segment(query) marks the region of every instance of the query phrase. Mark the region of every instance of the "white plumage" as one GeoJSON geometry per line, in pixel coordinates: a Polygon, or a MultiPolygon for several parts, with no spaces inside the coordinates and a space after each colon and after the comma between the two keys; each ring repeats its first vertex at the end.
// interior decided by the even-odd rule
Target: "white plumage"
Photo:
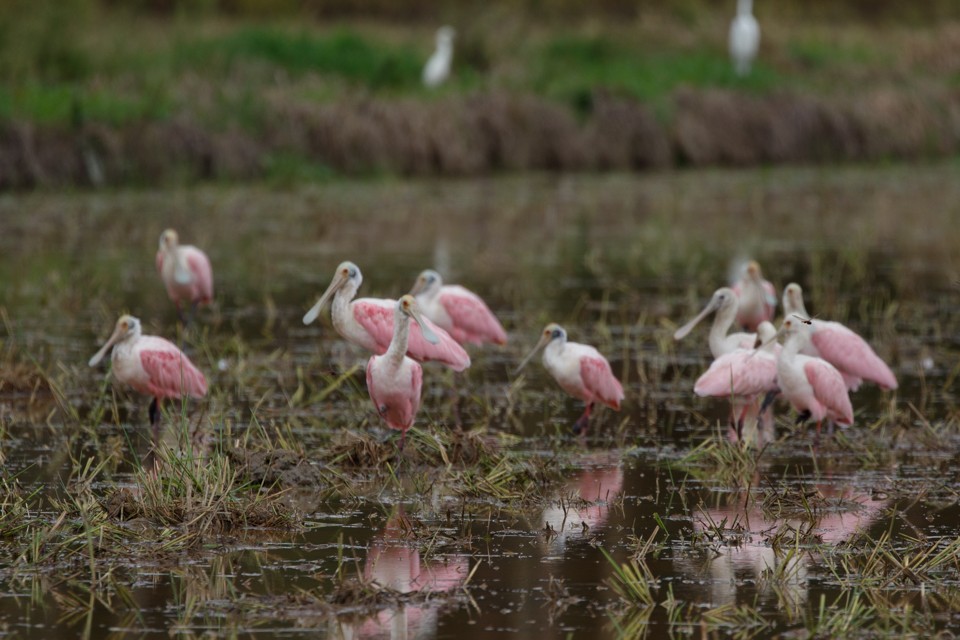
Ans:
{"type": "Polygon", "coordinates": [[[737,14],[731,23],[729,34],[729,52],[737,74],[743,76],[748,74],[759,49],[760,33],[758,22],[752,14],[752,0],[738,0],[737,9],[737,14]]]}
{"type": "Polygon", "coordinates": [[[422,75],[423,84],[429,88],[434,88],[446,81],[450,74],[453,54],[453,41],[456,31],[451,27],[446,26],[439,28],[436,34],[436,49],[424,67],[422,75]]]}

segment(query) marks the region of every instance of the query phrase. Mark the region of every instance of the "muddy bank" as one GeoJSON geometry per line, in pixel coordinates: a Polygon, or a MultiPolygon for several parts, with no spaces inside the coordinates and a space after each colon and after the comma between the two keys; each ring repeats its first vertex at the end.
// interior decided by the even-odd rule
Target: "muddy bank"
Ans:
{"type": "Polygon", "coordinates": [[[601,93],[593,94],[581,115],[559,103],[528,95],[490,92],[426,102],[410,99],[350,99],[328,104],[289,103],[265,105],[262,121],[247,128],[216,129],[187,113],[166,120],[117,126],[91,123],[71,128],[10,121],[0,126],[0,189],[91,185],[148,185],[221,179],[236,180],[313,175],[324,172],[346,175],[381,173],[416,176],[433,175],[467,176],[503,171],[548,170],[641,170],[675,166],[754,165],[915,159],[949,156],[960,149],[960,89],[939,89],[920,94],[881,89],[844,99],[824,99],[784,93],[756,97],[729,91],[684,89],[674,93],[659,118],[648,103],[601,93]]]}

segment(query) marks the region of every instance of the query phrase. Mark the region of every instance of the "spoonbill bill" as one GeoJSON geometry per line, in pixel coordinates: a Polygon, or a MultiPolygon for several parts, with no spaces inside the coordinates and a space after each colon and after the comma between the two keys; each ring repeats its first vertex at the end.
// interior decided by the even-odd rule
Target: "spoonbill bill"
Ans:
{"type": "Polygon", "coordinates": [[[446,81],[450,74],[453,55],[453,42],[456,30],[449,26],[443,26],[436,31],[436,48],[423,69],[422,76],[422,83],[429,88],[437,87],[446,81]]]}
{"type": "Polygon", "coordinates": [[[137,392],[154,397],[148,409],[155,447],[158,443],[162,400],[169,398],[181,398],[185,396],[200,398],[207,394],[207,382],[202,372],[172,343],[162,337],[143,335],[140,320],[130,315],[124,315],[119,318],[112,334],[103,346],[89,361],[89,366],[95,367],[112,347],[111,358],[114,378],[119,382],[131,387],[137,392]]]}
{"type": "Polygon", "coordinates": [[[160,236],[159,247],[156,257],[156,266],[170,298],[176,306],[181,320],[186,325],[186,319],[183,314],[182,303],[189,303],[191,318],[198,305],[211,303],[213,296],[213,274],[209,259],[203,251],[191,245],[181,245],[176,231],[168,228],[160,236]]]}
{"type": "Polygon", "coordinates": [[[486,343],[502,345],[507,344],[507,335],[499,321],[481,298],[471,291],[459,285],[444,285],[440,273],[429,269],[423,271],[418,277],[410,293],[415,296],[424,315],[435,324],[445,330],[461,345],[469,343],[479,345],[486,343]]]}
{"type": "MultiPolygon", "coordinates": [[[[892,371],[863,338],[839,322],[810,319],[810,342],[801,350],[804,354],[820,357],[833,365],[842,375],[849,390],[856,391],[864,380],[869,380],[888,390],[896,389],[899,385],[892,371]]],[[[804,303],[802,289],[797,283],[790,283],[783,291],[783,306],[786,317],[799,316],[805,319],[809,318],[804,303]]]]}
{"type": "Polygon", "coordinates": [[[709,344],[712,356],[717,358],[738,348],[750,349],[754,346],[756,339],[756,334],[744,333],[733,333],[728,335],[728,331],[734,322],[738,308],[738,298],[736,293],[730,288],[723,287],[716,290],[708,303],[698,315],[674,332],[674,339],[679,341],[688,335],[696,325],[708,315],[715,311],[716,315],[709,334],[709,344]]]}
{"type": "Polygon", "coordinates": [[[440,340],[423,321],[416,299],[410,295],[404,295],[397,301],[393,323],[393,337],[385,354],[371,356],[366,367],[366,381],[369,394],[377,411],[390,428],[402,431],[398,447],[402,450],[407,430],[411,427],[420,405],[423,373],[421,365],[406,355],[411,317],[419,325],[423,338],[433,345],[440,340]]]}
{"type": "Polygon", "coordinates": [[[526,356],[517,369],[518,373],[541,348],[545,347],[542,360],[545,368],[567,393],[586,402],[586,410],[574,424],[573,429],[574,434],[586,434],[592,409],[597,401],[619,411],[624,394],[621,384],[614,375],[608,361],[592,346],[568,341],[565,329],[556,323],[546,325],[539,341],[532,351],[526,356]]]}
{"type": "Polygon", "coordinates": [[[744,420],[750,408],[756,404],[759,396],[778,389],[776,380],[777,372],[777,360],[780,347],[776,340],[777,331],[771,323],[764,321],[758,327],[758,341],[761,345],[754,349],[738,348],[715,359],[707,371],[698,378],[693,390],[699,397],[726,397],[731,399],[731,419],[739,437],[743,432],[744,420]]]}
{"type": "MultiPolygon", "coordinates": [[[[397,300],[365,298],[353,300],[362,282],[362,273],[357,265],[345,260],[337,268],[331,283],[315,305],[303,316],[304,325],[312,324],[328,300],[333,297],[331,316],[335,329],[347,341],[379,355],[386,353],[390,345],[394,332],[394,317],[397,300]]],[[[425,338],[419,323],[410,328],[406,354],[419,362],[436,361],[456,371],[462,371],[470,366],[470,357],[462,347],[444,330],[424,319],[422,325],[429,328],[438,339],[435,344],[425,338]]]]}
{"type": "Polygon", "coordinates": [[[738,310],[736,318],[736,322],[748,331],[755,331],[760,323],[764,321],[772,321],[777,303],[776,289],[773,284],[763,278],[760,266],[757,262],[751,260],[743,268],[740,279],[731,287],[738,297],[738,310]]]}
{"type": "Polygon", "coordinates": [[[752,0],[737,0],[737,13],[731,23],[729,33],[729,51],[736,73],[740,76],[746,76],[750,71],[751,65],[758,52],[760,40],[760,30],[759,25],[752,13],[752,0]]]}
{"type": "Polygon", "coordinates": [[[821,358],[800,354],[801,350],[810,343],[811,325],[793,316],[787,316],[777,334],[785,336],[785,342],[777,362],[777,378],[782,395],[799,411],[798,424],[812,418],[817,421],[817,433],[819,434],[822,421],[827,418],[840,425],[853,425],[853,412],[846,385],[842,375],[832,364],[821,358]]]}

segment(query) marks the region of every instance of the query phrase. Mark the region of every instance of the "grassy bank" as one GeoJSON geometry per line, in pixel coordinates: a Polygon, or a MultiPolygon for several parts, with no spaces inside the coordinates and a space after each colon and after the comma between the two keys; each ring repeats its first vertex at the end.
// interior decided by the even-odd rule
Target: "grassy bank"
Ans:
{"type": "MultiPolygon", "coordinates": [[[[186,4],[141,3],[137,12],[80,0],[26,4],[17,0],[0,8],[0,188],[93,184],[150,183],[218,178],[315,178],[338,174],[476,174],[503,170],[641,168],[653,166],[900,159],[955,154],[960,142],[960,22],[936,22],[937,8],[905,22],[890,19],[867,22],[849,5],[841,21],[799,16],[788,1],[757,7],[763,35],[760,60],[748,78],[737,78],[727,61],[725,40],[730,8],[705,2],[623,13],[611,5],[587,18],[557,1],[545,21],[527,8],[501,3],[436,10],[458,28],[453,77],[440,91],[430,92],[420,85],[420,69],[432,50],[432,32],[439,21],[412,6],[408,22],[345,18],[330,5],[294,16],[280,2],[267,17],[258,17],[251,4],[190,11],[186,4]]],[[[372,7],[372,16],[384,18],[386,10],[372,7]]]]}

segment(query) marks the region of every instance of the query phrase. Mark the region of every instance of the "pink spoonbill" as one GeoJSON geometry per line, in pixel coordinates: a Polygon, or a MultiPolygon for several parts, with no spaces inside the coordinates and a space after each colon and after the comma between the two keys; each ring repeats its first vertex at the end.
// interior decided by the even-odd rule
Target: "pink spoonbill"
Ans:
{"type": "Polygon", "coordinates": [[[817,421],[817,433],[819,434],[822,421],[827,418],[840,425],[853,425],[853,412],[846,385],[842,376],[836,368],[824,359],[799,353],[810,341],[811,327],[804,321],[788,315],[777,334],[785,336],[785,342],[777,363],[778,384],[783,395],[799,412],[798,424],[812,418],[817,421]]]}
{"type": "Polygon", "coordinates": [[[599,402],[619,411],[624,394],[621,384],[614,375],[608,361],[592,346],[567,341],[567,332],[558,324],[552,323],[546,326],[537,345],[523,360],[516,371],[519,372],[540,349],[545,347],[542,361],[547,370],[567,393],[586,402],[586,410],[573,426],[574,433],[578,435],[586,432],[594,403],[599,402]]]}
{"type": "Polygon", "coordinates": [[[761,345],[754,349],[738,348],[715,359],[707,371],[699,377],[694,386],[695,394],[701,397],[725,397],[731,399],[731,419],[738,435],[742,435],[745,417],[752,406],[756,405],[760,395],[777,390],[777,360],[780,346],[776,341],[777,331],[773,325],[765,321],[758,326],[758,341],[761,345]]]}
{"type": "Polygon", "coordinates": [[[183,313],[182,303],[189,303],[191,318],[198,305],[211,303],[213,296],[213,274],[209,259],[203,251],[191,245],[181,245],[176,231],[168,228],[160,236],[159,247],[156,257],[156,266],[166,288],[169,296],[176,306],[182,322],[187,323],[183,313]]]}
{"type": "MultiPolygon", "coordinates": [[[[813,356],[818,356],[830,363],[842,374],[848,389],[856,391],[864,379],[874,382],[884,389],[896,389],[898,385],[896,378],[891,370],[862,337],[839,322],[810,319],[810,342],[802,349],[802,353],[813,356]]],[[[802,289],[797,283],[791,283],[784,289],[783,304],[786,317],[799,316],[805,319],[809,318],[804,305],[802,289]]]]}
{"type": "Polygon", "coordinates": [[[507,344],[507,336],[505,330],[490,309],[480,297],[471,291],[459,285],[444,285],[440,274],[436,271],[428,269],[419,275],[413,288],[410,293],[416,297],[424,315],[437,325],[445,330],[461,345],[469,343],[480,345],[487,343],[502,345],[507,344]]]}
{"type": "Polygon", "coordinates": [[[750,260],[743,269],[740,279],[730,287],[738,296],[739,301],[736,322],[748,331],[755,331],[761,321],[772,321],[777,303],[776,289],[773,284],[763,278],[760,266],[756,261],[750,260]]]}
{"type": "Polygon", "coordinates": [[[89,361],[89,366],[96,366],[112,346],[112,368],[115,379],[141,393],[154,397],[148,409],[155,447],[159,441],[159,425],[161,414],[161,404],[164,399],[188,396],[199,398],[207,394],[207,383],[204,376],[176,346],[164,338],[142,334],[140,319],[124,314],[119,319],[111,336],[102,347],[89,361]]]}
{"type": "Polygon", "coordinates": [[[390,428],[402,431],[398,447],[402,449],[407,431],[412,425],[420,405],[423,374],[421,364],[406,356],[411,318],[417,322],[425,339],[432,344],[439,342],[439,338],[424,324],[415,297],[405,294],[396,304],[393,326],[393,337],[385,354],[371,356],[366,367],[366,380],[369,394],[379,414],[390,428]]]}
{"type": "MultiPolygon", "coordinates": [[[[319,300],[303,317],[304,324],[312,324],[328,300],[333,297],[331,317],[335,328],[341,336],[349,342],[379,355],[386,354],[394,334],[393,324],[397,300],[365,298],[353,300],[362,282],[362,275],[358,266],[346,260],[339,265],[330,284],[319,300]]],[[[417,362],[436,361],[456,371],[462,371],[470,366],[470,357],[462,347],[444,330],[424,319],[422,325],[429,328],[439,340],[434,344],[425,338],[418,323],[410,328],[406,353],[417,362]]]]}
{"type": "Polygon", "coordinates": [[[699,314],[674,333],[674,340],[680,340],[690,333],[695,326],[708,315],[715,311],[716,315],[709,334],[709,344],[712,356],[717,358],[738,348],[753,348],[757,335],[749,333],[733,333],[728,335],[728,331],[734,322],[738,308],[738,297],[732,289],[724,287],[715,291],[710,301],[699,314]]]}

